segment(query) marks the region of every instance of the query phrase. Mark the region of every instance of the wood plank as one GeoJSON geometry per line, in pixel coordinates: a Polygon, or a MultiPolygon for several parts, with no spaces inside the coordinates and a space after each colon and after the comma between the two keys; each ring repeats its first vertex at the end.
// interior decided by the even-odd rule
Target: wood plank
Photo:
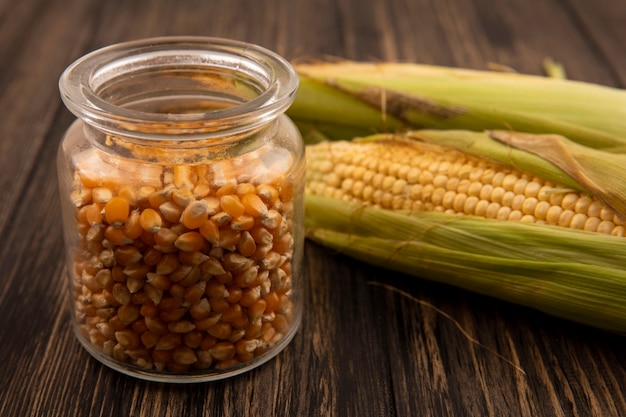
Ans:
{"type": "MultiPolygon", "coordinates": [[[[591,44],[576,22],[572,22],[569,8],[555,0],[529,3],[525,0],[494,2],[487,0],[461,0],[453,3],[434,0],[414,1],[402,1],[365,4],[343,0],[345,11],[360,10],[346,19],[344,30],[352,33],[369,27],[368,41],[362,42],[360,51],[347,49],[347,58],[355,59],[406,60],[431,64],[485,69],[492,63],[503,65],[525,73],[542,74],[542,62],[547,56],[564,63],[571,78],[611,85],[616,83],[614,71],[597,64],[595,45],[591,44]]],[[[591,23],[599,33],[605,33],[602,20],[591,23]]],[[[601,10],[611,10],[609,5],[601,10]]],[[[622,27],[614,23],[611,27],[622,27]]]]}
{"type": "Polygon", "coordinates": [[[595,52],[595,61],[592,65],[603,67],[617,79],[615,85],[621,88],[626,87],[626,58],[623,51],[626,40],[626,4],[622,2],[609,0],[600,0],[592,2],[581,0],[570,0],[567,2],[573,20],[577,25],[580,31],[586,38],[589,45],[595,52]]]}
{"type": "Polygon", "coordinates": [[[56,80],[67,63],[92,49],[128,39],[180,33],[229,37],[261,44],[291,58],[336,56],[362,60],[399,60],[482,68],[492,61],[531,73],[541,73],[541,60],[548,55],[564,63],[571,77],[611,85],[625,85],[623,5],[607,0],[590,3],[579,0],[534,2],[481,0],[390,0],[385,2],[354,0],[278,0],[154,1],[149,5],[125,1],[34,0],[27,2],[0,2],[0,189],[3,193],[0,227],[5,244],[0,247],[0,416],[94,416],[291,415],[394,416],[491,415],[626,416],[626,374],[620,337],[551,318],[540,313],[423,280],[418,280],[353,261],[308,242],[306,249],[306,284],[304,325],[291,344],[276,359],[251,372],[225,381],[185,386],[151,383],[124,376],[99,364],[80,347],[69,326],[67,283],[62,275],[63,259],[54,156],[61,134],[73,119],[59,101],[56,80]],[[370,281],[393,285],[415,298],[407,297],[370,281]]]}
{"type": "Polygon", "coordinates": [[[12,19],[13,8],[4,9],[4,18],[7,22],[0,31],[4,36],[0,37],[0,57],[2,64],[0,75],[0,89],[2,96],[0,103],[0,114],[2,114],[2,140],[0,140],[0,188],[5,209],[0,212],[0,232],[5,227],[17,210],[22,188],[24,187],[32,170],[35,156],[43,145],[43,141],[57,111],[61,106],[57,84],[58,77],[68,63],[68,59],[78,52],[75,46],[80,44],[82,37],[87,35],[86,27],[80,30],[78,24],[68,24],[67,10],[72,10],[74,14],[68,15],[78,22],[83,21],[84,2],[73,0],[64,6],[59,3],[49,2],[38,5],[34,2],[20,2],[17,6],[15,20],[12,19]],[[28,31],[23,31],[24,26],[29,27],[28,31]]]}

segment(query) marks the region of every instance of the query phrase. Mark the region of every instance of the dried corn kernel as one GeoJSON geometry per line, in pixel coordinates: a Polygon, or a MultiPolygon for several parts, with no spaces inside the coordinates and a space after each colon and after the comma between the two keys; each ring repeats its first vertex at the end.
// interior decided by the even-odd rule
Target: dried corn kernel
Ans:
{"type": "Polygon", "coordinates": [[[89,225],[99,224],[103,220],[101,211],[102,211],[101,205],[97,203],[93,203],[85,207],[85,219],[89,225]]]}
{"type": "Polygon", "coordinates": [[[188,232],[179,236],[174,243],[174,246],[180,250],[186,252],[197,252],[201,250],[204,246],[206,242],[204,238],[200,233],[196,232],[188,232]]]}
{"type": "Polygon", "coordinates": [[[186,206],[180,218],[180,222],[189,229],[196,229],[200,227],[204,222],[208,220],[209,210],[209,206],[207,202],[203,200],[198,200],[192,202],[186,206]]]}
{"type": "Polygon", "coordinates": [[[171,197],[174,203],[175,203],[181,207],[185,207],[195,201],[195,196],[191,190],[187,188],[180,188],[173,191],[171,197]]]}
{"type": "Polygon", "coordinates": [[[112,198],[105,204],[104,209],[104,216],[106,221],[110,224],[118,227],[126,221],[129,215],[130,210],[130,206],[127,200],[121,197],[116,196],[112,198]]]}
{"type": "Polygon", "coordinates": [[[244,194],[241,198],[241,203],[243,204],[245,213],[255,218],[263,217],[267,213],[268,209],[262,199],[258,195],[251,193],[247,193],[249,194],[244,194]]]}
{"type": "Polygon", "coordinates": [[[234,194],[226,194],[220,197],[220,204],[223,211],[228,214],[231,218],[235,218],[239,217],[243,215],[245,211],[245,206],[240,200],[238,196],[234,194]]]}
{"type": "Polygon", "coordinates": [[[146,208],[148,209],[143,210],[140,216],[140,224],[143,229],[148,232],[154,233],[158,231],[161,227],[162,223],[162,218],[156,210],[150,208],[146,208]]]}

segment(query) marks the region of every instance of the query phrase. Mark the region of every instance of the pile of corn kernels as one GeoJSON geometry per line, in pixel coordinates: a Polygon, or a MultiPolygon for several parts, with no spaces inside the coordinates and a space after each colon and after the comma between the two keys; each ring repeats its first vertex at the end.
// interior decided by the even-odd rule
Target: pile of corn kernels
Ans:
{"type": "Polygon", "coordinates": [[[79,333],[85,342],[116,361],[148,370],[182,373],[211,369],[226,369],[251,360],[268,351],[292,329],[294,316],[292,279],[293,233],[293,183],[284,175],[267,182],[233,176],[225,181],[216,181],[210,165],[178,165],[166,167],[153,164],[123,165],[102,167],[96,150],[78,164],[71,198],[74,205],[78,240],[72,271],[75,312],[79,333]]]}

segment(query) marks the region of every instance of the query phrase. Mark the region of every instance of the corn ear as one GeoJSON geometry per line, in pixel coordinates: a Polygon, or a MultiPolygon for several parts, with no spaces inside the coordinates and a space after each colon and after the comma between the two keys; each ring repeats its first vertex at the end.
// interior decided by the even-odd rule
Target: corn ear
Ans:
{"type": "MultiPolygon", "coordinates": [[[[422,278],[438,281],[536,309],[555,316],[618,333],[626,334],[626,240],[623,236],[626,213],[626,154],[626,91],[553,77],[549,78],[509,73],[466,70],[411,64],[341,62],[330,64],[295,65],[301,79],[300,90],[288,114],[304,132],[317,131],[311,138],[345,139],[370,135],[353,143],[381,142],[387,145],[368,159],[394,159],[397,140],[443,146],[557,183],[543,185],[553,195],[570,192],[588,202],[593,195],[599,216],[588,213],[598,227],[596,233],[574,229],[582,224],[549,225],[550,219],[537,217],[537,224],[481,218],[473,214],[453,215],[459,211],[430,200],[428,208],[447,212],[422,211],[423,206],[378,189],[371,183],[350,189],[357,181],[333,171],[342,162],[332,156],[322,164],[331,176],[316,175],[313,162],[307,169],[307,178],[314,178],[314,188],[307,179],[306,224],[308,238],[362,261],[422,278]],[[379,192],[383,199],[367,203],[358,199],[379,192]],[[322,179],[332,178],[332,186],[325,187],[322,179]],[[313,188],[324,191],[318,196],[313,188]]],[[[389,187],[406,190],[406,180],[396,181],[388,173],[378,174],[389,187]]],[[[330,144],[310,145],[308,155],[330,144]]],[[[354,172],[354,166],[344,170],[354,172]]]]}
{"type": "Polygon", "coordinates": [[[351,131],[353,136],[418,128],[484,130],[490,129],[559,134],[586,146],[626,153],[626,91],[619,89],[569,80],[511,73],[459,69],[407,63],[373,63],[339,62],[295,65],[301,80],[299,92],[288,113],[299,126],[314,127],[331,138],[347,138],[345,131],[351,131]]]}
{"type": "Polygon", "coordinates": [[[308,238],[354,258],[372,264],[418,277],[444,283],[539,310],[551,315],[617,333],[626,333],[626,273],[623,256],[626,252],[626,239],[584,231],[515,222],[504,222],[467,216],[452,216],[441,213],[413,213],[393,211],[322,196],[308,195],[306,199],[306,225],[308,238]]]}
{"type": "MultiPolygon", "coordinates": [[[[422,130],[398,134],[380,134],[349,141],[334,141],[308,146],[308,162],[305,224],[308,238],[359,260],[403,273],[452,285],[536,309],[555,316],[618,333],[626,333],[626,243],[623,227],[625,182],[621,171],[626,155],[612,154],[587,148],[555,135],[536,135],[497,131],[482,132],[422,130]],[[441,206],[441,212],[407,209],[405,203],[413,197],[413,186],[425,178],[416,169],[417,165],[434,169],[443,177],[454,171],[460,174],[453,182],[465,181],[466,189],[475,182],[482,187],[480,177],[469,169],[476,168],[505,176],[518,177],[521,169],[536,181],[553,181],[553,185],[542,185],[546,193],[592,195],[606,204],[607,209],[598,209],[604,219],[612,218],[616,225],[612,232],[589,231],[549,224],[549,219],[530,223],[483,218],[441,206]],[[377,174],[381,185],[387,180],[387,192],[400,193],[402,204],[394,209],[373,199],[368,201],[351,189],[359,177],[372,188],[377,174]],[[316,185],[332,177],[329,194],[317,195],[316,185]],[[436,162],[420,154],[440,156],[436,162]],[[443,172],[442,165],[452,166],[456,167],[443,172]],[[481,160],[459,156],[465,153],[481,160]]],[[[449,187],[447,192],[460,192],[449,187]]]]}

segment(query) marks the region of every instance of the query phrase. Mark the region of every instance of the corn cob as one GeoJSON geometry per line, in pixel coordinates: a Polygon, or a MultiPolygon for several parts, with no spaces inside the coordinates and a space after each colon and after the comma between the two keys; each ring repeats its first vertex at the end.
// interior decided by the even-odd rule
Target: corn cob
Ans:
{"type": "Polygon", "coordinates": [[[342,141],[322,143],[308,147],[307,193],[370,204],[381,208],[419,212],[428,211],[472,215],[486,218],[548,224],[621,236],[625,234],[624,224],[615,212],[597,199],[585,193],[486,159],[463,153],[457,150],[391,136],[388,140],[361,142],[350,142],[342,141]]]}
{"type": "MultiPolygon", "coordinates": [[[[540,157],[489,142],[475,147],[467,146],[480,134],[468,132],[423,131],[400,135],[378,135],[358,141],[335,141],[309,145],[307,149],[306,218],[309,238],[361,260],[410,274],[440,281],[535,308],[556,316],[616,332],[626,333],[626,307],[623,302],[626,292],[626,246],[623,207],[604,196],[614,193],[577,180],[587,174],[571,175],[572,167],[562,163],[564,170],[540,157]]],[[[582,172],[591,172],[573,156],[567,154],[575,166],[583,165],[582,172]]],[[[601,159],[608,154],[589,152],[601,159]]]]}
{"type": "Polygon", "coordinates": [[[299,64],[295,66],[300,78],[299,92],[288,113],[304,132],[317,129],[332,139],[342,139],[381,132],[395,132],[405,129],[459,129],[479,131],[487,129],[507,129],[532,133],[551,133],[563,135],[576,142],[595,148],[610,149],[614,152],[626,152],[626,91],[620,89],[569,80],[511,73],[450,68],[407,63],[373,63],[340,62],[332,63],[299,64]]]}

